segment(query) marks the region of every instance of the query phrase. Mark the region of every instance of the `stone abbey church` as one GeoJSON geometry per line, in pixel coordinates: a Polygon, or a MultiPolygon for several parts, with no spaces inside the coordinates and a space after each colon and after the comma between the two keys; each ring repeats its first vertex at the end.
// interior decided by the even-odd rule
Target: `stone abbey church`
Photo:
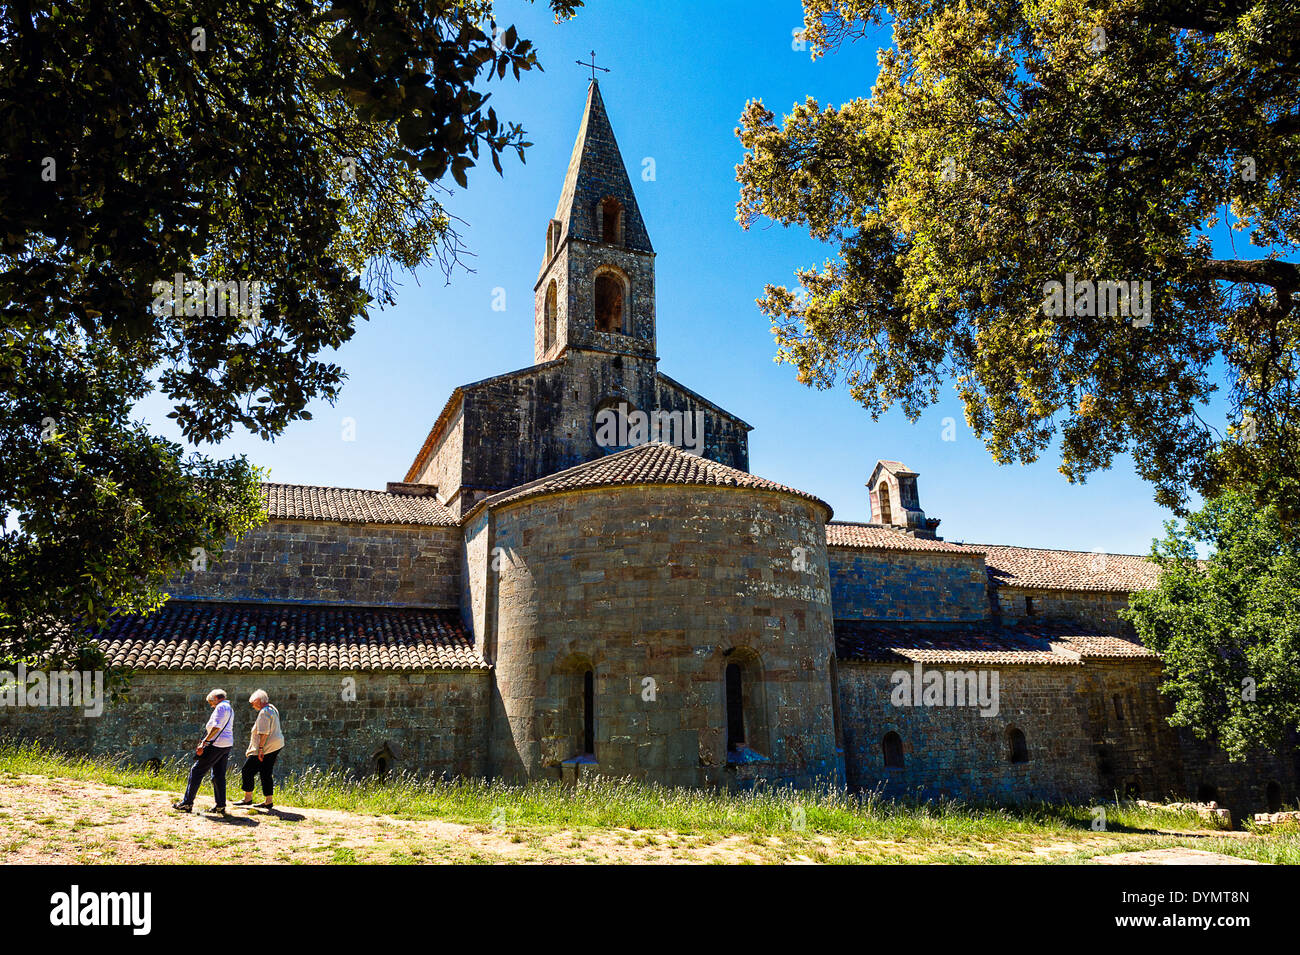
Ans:
{"type": "Polygon", "coordinates": [[[454,389],[404,476],[381,491],[277,484],[264,487],[270,520],[207,567],[176,579],[170,602],[152,616],[120,619],[104,637],[111,664],[133,672],[130,695],[96,720],[72,711],[5,711],[10,730],[83,750],[165,760],[186,754],[208,713],[203,694],[220,685],[236,700],[237,734],[248,733],[250,691],[264,687],[283,712],[288,770],[310,765],[367,773],[394,769],[516,781],[610,775],[688,787],[834,783],[893,794],[991,799],[1191,796],[1254,810],[1297,798],[1295,761],[1267,758],[1242,766],[1168,726],[1156,657],[1137,643],[1118,613],[1132,591],[1153,585],[1155,569],[1142,557],[946,542],[921,504],[917,474],[897,460],[879,460],[869,474],[870,523],[837,521],[817,495],[750,474],[747,422],[658,370],[654,251],[596,83],[592,83],[554,217],[549,221],[535,289],[534,365],[454,389]],[[597,440],[598,417],[611,408],[664,421],[663,440],[619,446],[597,440]],[[677,439],[699,421],[697,448],[677,439]]]}

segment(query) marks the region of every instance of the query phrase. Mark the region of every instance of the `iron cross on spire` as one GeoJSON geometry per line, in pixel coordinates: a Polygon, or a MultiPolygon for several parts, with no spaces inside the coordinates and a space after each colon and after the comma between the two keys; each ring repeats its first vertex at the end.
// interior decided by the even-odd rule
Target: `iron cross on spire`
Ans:
{"type": "Polygon", "coordinates": [[[592,72],[592,83],[596,78],[596,70],[600,70],[604,72],[610,72],[609,68],[600,67],[595,64],[595,53],[592,49],[590,62],[579,60],[575,62],[579,65],[589,68],[592,72]]]}

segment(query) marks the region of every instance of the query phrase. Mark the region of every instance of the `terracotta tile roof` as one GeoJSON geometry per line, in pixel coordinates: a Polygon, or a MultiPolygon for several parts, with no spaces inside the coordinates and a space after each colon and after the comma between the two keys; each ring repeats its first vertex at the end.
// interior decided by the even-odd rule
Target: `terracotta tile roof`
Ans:
{"type": "Polygon", "coordinates": [[[338,606],[247,604],[173,599],[152,615],[119,617],[99,639],[111,667],[151,670],[401,671],[486,668],[486,663],[477,655],[456,611],[407,608],[371,608],[338,606]]]}
{"type": "Polygon", "coordinates": [[[989,581],[1003,586],[1084,591],[1130,592],[1154,587],[1158,577],[1158,567],[1144,556],[1042,549],[997,545],[969,545],[985,551],[989,581]]]}
{"type": "Polygon", "coordinates": [[[837,658],[847,661],[878,662],[911,662],[974,665],[1077,665],[1087,659],[1144,658],[1156,659],[1155,654],[1133,641],[1063,624],[1002,627],[992,623],[931,625],[894,622],[835,620],[837,658]]]}
{"type": "Polygon", "coordinates": [[[1077,631],[1059,631],[1054,639],[1065,649],[1078,653],[1085,659],[1146,658],[1156,659],[1158,655],[1147,649],[1135,639],[1129,639],[1112,635],[1089,632],[1081,628],[1077,631]]]}
{"type": "Polygon", "coordinates": [[[261,485],[269,517],[273,520],[298,520],[354,523],[399,524],[453,526],[458,522],[449,511],[432,496],[395,494],[383,491],[269,483],[261,485]]]}
{"type": "Polygon", "coordinates": [[[938,551],[976,555],[984,553],[980,548],[954,544],[946,541],[916,538],[884,525],[864,523],[840,522],[829,522],[826,527],[828,546],[915,551],[938,551]]]}
{"type": "Polygon", "coordinates": [[[689,453],[677,447],[660,442],[653,442],[627,449],[553,474],[539,480],[501,492],[482,501],[475,507],[495,506],[541,495],[573,490],[634,485],[672,485],[744,488],[788,493],[822,505],[830,513],[830,506],[816,496],[689,453]]]}

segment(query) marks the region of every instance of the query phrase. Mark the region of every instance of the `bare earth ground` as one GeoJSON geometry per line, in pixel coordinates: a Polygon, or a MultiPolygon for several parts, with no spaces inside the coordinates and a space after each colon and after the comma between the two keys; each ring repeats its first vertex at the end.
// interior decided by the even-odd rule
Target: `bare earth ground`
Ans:
{"type": "MultiPolygon", "coordinates": [[[[193,814],[178,814],[170,808],[176,794],[36,775],[10,775],[0,780],[0,864],[101,863],[126,864],[171,863],[665,863],[1000,862],[1086,861],[1110,851],[1141,850],[1159,836],[1113,833],[1011,834],[986,843],[934,840],[856,840],[793,832],[783,837],[678,833],[648,830],[474,825],[436,820],[410,820],[329,810],[276,807],[273,812],[230,808],[226,817],[202,814],[213,802],[202,793],[193,814]]],[[[1131,861],[1160,863],[1164,855],[1187,850],[1155,849],[1131,861]]],[[[1210,831],[1178,834],[1183,838],[1240,835],[1210,831]]]]}

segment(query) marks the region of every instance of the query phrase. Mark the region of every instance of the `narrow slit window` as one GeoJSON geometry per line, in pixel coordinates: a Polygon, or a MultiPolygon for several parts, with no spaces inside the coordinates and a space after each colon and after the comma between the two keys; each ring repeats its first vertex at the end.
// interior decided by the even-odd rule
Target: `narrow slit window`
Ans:
{"type": "Polygon", "coordinates": [[[729,753],[745,745],[744,706],[741,668],[737,663],[727,664],[725,673],[727,732],[727,749],[729,753]]]}
{"type": "Polygon", "coordinates": [[[594,687],[594,674],[592,670],[587,670],[584,674],[583,701],[583,754],[594,754],[595,750],[594,687]]]}
{"type": "Polygon", "coordinates": [[[548,285],[544,305],[544,349],[548,351],[554,345],[557,335],[557,321],[558,299],[556,282],[552,280],[548,285]]]}

